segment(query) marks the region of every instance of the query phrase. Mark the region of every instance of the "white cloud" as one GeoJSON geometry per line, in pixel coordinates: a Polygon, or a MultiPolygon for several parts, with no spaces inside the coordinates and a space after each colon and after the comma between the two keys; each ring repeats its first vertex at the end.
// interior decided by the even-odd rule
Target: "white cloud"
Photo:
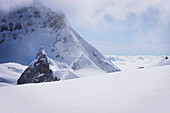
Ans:
{"type": "MultiPolygon", "coordinates": [[[[113,18],[121,20],[125,20],[127,15],[129,12],[133,12],[138,15],[143,12],[146,11],[148,7],[158,8],[160,11],[165,13],[166,15],[170,10],[170,1],[168,0],[38,0],[43,3],[45,4],[43,5],[50,5],[48,6],[55,8],[53,9],[58,9],[62,10],[66,13],[72,18],[75,19],[72,21],[75,21],[82,25],[86,26],[88,24],[86,23],[94,25],[99,23],[98,22],[98,21],[102,21],[103,17],[103,16],[108,15],[112,16],[113,18]]],[[[6,9],[8,9],[17,5],[24,5],[29,4],[33,1],[37,1],[35,0],[1,0],[1,8],[6,9]]]]}
{"type": "Polygon", "coordinates": [[[32,3],[34,1],[32,0],[0,0],[0,9],[7,11],[11,10],[18,7],[23,6],[23,5],[26,6],[32,3]]]}
{"type": "MultiPolygon", "coordinates": [[[[73,27],[79,29],[89,30],[95,33],[99,32],[105,34],[109,32],[113,35],[117,31],[122,37],[126,38],[126,35],[132,34],[130,35],[137,42],[133,45],[128,46],[128,43],[123,47],[121,45],[116,47],[116,50],[123,48],[126,49],[128,47],[135,51],[134,47],[140,47],[135,45],[140,45],[145,46],[156,52],[160,52],[153,49],[154,48],[147,43],[149,43],[154,45],[158,45],[159,50],[164,50],[168,47],[162,46],[165,42],[170,44],[170,32],[169,34],[170,26],[170,0],[38,0],[45,5],[53,9],[57,9],[61,10],[65,13],[73,27]],[[123,35],[124,32],[129,32],[129,34],[127,33],[123,35]]],[[[37,0],[0,0],[0,8],[8,10],[16,7],[30,4],[37,0]]],[[[106,43],[105,48],[110,48],[106,43]]],[[[107,49],[103,50],[101,47],[101,51],[108,51],[107,49]]],[[[105,40],[100,40],[103,41],[105,40]]],[[[108,52],[103,52],[106,53],[108,52]]]]}
{"type": "MultiPolygon", "coordinates": [[[[105,24],[104,16],[107,15],[108,15],[117,20],[126,20],[128,13],[131,12],[135,13],[138,17],[139,16],[144,12],[147,11],[150,7],[158,9],[161,13],[161,19],[165,21],[166,21],[167,14],[169,14],[170,8],[170,1],[168,0],[77,0],[79,1],[73,0],[49,0],[51,1],[48,0],[48,3],[48,4],[54,8],[58,8],[62,10],[69,15],[69,16],[71,20],[75,24],[82,25],[80,26],[92,28],[92,26],[97,26],[97,27],[102,24],[105,24]]],[[[46,0],[41,0],[45,3],[47,2],[46,0]]]]}
{"type": "MultiPolygon", "coordinates": [[[[170,15],[169,10],[170,12],[170,1],[168,0],[38,0],[41,2],[50,7],[54,9],[59,9],[64,11],[69,18],[70,21],[78,26],[85,27],[92,29],[93,29],[105,26],[106,23],[104,19],[105,16],[108,15],[116,20],[123,21],[127,19],[127,15],[131,12],[132,12],[138,16],[140,16],[143,12],[147,11],[150,7],[158,9],[161,13],[161,16],[162,22],[167,22],[167,17],[169,17],[170,15]]],[[[23,5],[27,5],[34,1],[38,1],[36,0],[0,0],[0,7],[3,9],[8,9],[23,5]]]]}

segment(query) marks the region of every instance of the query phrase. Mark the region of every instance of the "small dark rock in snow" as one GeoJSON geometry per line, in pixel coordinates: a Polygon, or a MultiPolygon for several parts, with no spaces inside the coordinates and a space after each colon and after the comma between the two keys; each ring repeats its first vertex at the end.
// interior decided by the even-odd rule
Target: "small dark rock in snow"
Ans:
{"type": "Polygon", "coordinates": [[[145,67],[140,66],[142,67],[139,67],[139,69],[143,69],[145,67]]]}
{"type": "Polygon", "coordinates": [[[168,58],[166,55],[165,59],[167,60],[168,58]]]}

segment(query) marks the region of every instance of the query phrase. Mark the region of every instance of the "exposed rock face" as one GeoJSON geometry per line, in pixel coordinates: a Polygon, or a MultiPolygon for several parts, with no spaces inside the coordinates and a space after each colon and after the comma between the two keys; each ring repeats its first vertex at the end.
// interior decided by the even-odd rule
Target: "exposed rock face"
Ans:
{"type": "Polygon", "coordinates": [[[35,83],[46,82],[54,81],[58,81],[60,79],[58,78],[53,76],[53,72],[50,68],[50,63],[48,58],[47,57],[47,56],[43,50],[43,48],[41,45],[39,52],[37,53],[36,60],[24,71],[19,79],[18,78],[17,84],[35,83]]]}

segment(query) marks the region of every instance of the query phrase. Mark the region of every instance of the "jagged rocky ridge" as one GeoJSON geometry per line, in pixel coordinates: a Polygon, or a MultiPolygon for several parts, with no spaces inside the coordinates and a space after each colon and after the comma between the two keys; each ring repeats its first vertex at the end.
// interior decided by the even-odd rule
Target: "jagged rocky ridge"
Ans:
{"type": "Polygon", "coordinates": [[[75,71],[83,69],[89,69],[100,70],[105,72],[109,72],[120,71],[117,67],[106,58],[96,49],[88,43],[71,27],[66,18],[64,14],[60,12],[56,12],[43,6],[31,6],[29,7],[25,7],[9,13],[5,15],[0,17],[0,53],[1,51],[0,58],[0,62],[7,62],[11,61],[16,62],[23,64],[29,64],[33,60],[37,50],[41,44],[43,44],[47,53],[49,57],[60,62],[65,62],[69,66],[75,70],[75,71]]]}
{"type": "Polygon", "coordinates": [[[40,49],[36,56],[36,58],[22,74],[18,80],[17,79],[17,84],[35,83],[45,82],[56,81],[62,80],[64,79],[68,79],[79,78],[69,67],[67,64],[61,63],[57,63],[57,61],[55,61],[49,58],[43,49],[43,46],[40,46],[40,49]]]}

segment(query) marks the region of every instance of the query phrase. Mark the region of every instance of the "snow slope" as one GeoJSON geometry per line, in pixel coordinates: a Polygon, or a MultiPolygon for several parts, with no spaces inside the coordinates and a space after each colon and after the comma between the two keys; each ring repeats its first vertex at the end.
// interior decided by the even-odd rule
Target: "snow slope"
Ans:
{"type": "Polygon", "coordinates": [[[25,69],[28,67],[26,66],[24,66],[20,64],[14,63],[3,63],[5,64],[0,64],[0,87],[2,86],[11,85],[12,85],[16,84],[17,80],[25,69]]]}
{"type": "Polygon", "coordinates": [[[170,57],[167,58],[169,59],[162,59],[151,65],[154,66],[159,66],[170,65],[170,57]]]}
{"type": "Polygon", "coordinates": [[[55,112],[62,113],[169,113],[170,111],[170,73],[170,65],[166,65],[168,66],[163,66],[144,69],[140,70],[126,71],[117,72],[115,73],[103,74],[100,76],[95,76],[56,82],[35,84],[29,84],[25,85],[4,87],[0,87],[0,108],[2,113],[57,113],[55,112]]]}

